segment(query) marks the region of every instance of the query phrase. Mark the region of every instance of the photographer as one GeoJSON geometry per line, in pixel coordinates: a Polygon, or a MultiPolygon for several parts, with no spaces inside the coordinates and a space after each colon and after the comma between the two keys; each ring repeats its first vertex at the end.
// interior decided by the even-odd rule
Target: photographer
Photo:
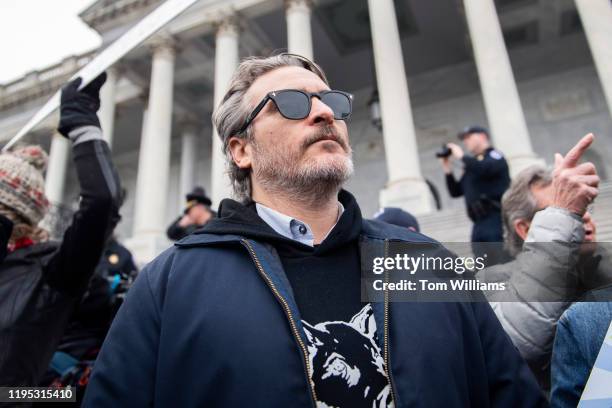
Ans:
{"type": "MultiPolygon", "coordinates": [[[[502,154],[491,146],[489,133],[484,127],[474,126],[465,129],[458,136],[464,145],[469,154],[465,154],[460,146],[454,143],[447,143],[444,149],[436,154],[441,161],[450,195],[454,197],[464,196],[465,198],[468,215],[474,223],[471,236],[472,243],[485,242],[503,242],[500,199],[510,184],[510,177],[507,163],[502,154]],[[461,177],[457,182],[452,172],[451,163],[453,159],[463,161],[464,171],[461,177]]],[[[474,243],[472,247],[476,257],[482,252],[474,243]]]]}

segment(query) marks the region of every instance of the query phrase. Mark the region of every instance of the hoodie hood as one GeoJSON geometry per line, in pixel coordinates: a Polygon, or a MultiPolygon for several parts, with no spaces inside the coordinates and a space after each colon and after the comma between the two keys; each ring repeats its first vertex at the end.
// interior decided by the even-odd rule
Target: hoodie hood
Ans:
{"type": "MultiPolygon", "coordinates": [[[[231,199],[224,199],[219,206],[218,217],[211,220],[201,229],[193,234],[231,234],[238,235],[264,242],[279,244],[290,244],[308,248],[307,246],[287,238],[279,234],[260,218],[256,210],[255,201],[250,201],[244,204],[231,199]]],[[[349,241],[357,239],[360,233],[362,224],[362,218],[360,210],[354,197],[347,191],[341,190],[338,195],[338,199],[345,209],[335,226],[318,248],[332,249],[349,241]]]]}

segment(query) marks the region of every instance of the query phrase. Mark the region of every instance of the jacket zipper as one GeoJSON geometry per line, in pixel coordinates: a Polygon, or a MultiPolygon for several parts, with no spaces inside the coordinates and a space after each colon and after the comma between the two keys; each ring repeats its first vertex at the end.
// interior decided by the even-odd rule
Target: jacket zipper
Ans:
{"type": "MultiPolygon", "coordinates": [[[[393,380],[391,374],[390,356],[389,343],[389,291],[385,289],[384,296],[384,354],[385,366],[389,385],[391,394],[393,401],[394,406],[397,407],[397,401],[395,393],[394,388],[393,380]]],[[[385,239],[385,246],[384,250],[386,259],[388,257],[389,249],[389,240],[385,239]]],[[[385,270],[385,278],[387,285],[389,282],[389,272],[385,270]]]]}
{"type": "Polygon", "coordinates": [[[266,273],[250,243],[246,240],[241,240],[246,246],[260,274],[264,279],[274,294],[280,302],[289,320],[290,326],[294,336],[302,352],[305,364],[305,372],[308,385],[311,394],[313,407],[315,407],[317,399],[316,394],[311,382],[310,373],[311,369],[307,350],[305,345],[300,336],[291,311],[287,302],[278,291],[276,287],[270,278],[266,273]]]}

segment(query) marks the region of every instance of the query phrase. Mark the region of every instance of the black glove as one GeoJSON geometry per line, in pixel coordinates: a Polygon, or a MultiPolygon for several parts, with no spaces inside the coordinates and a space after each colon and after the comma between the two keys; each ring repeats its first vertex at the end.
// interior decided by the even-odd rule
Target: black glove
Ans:
{"type": "Polygon", "coordinates": [[[105,71],[80,91],[78,89],[82,81],[80,77],[73,80],[63,87],[61,93],[60,118],[58,130],[63,136],[67,137],[72,130],[85,126],[94,126],[100,128],[100,123],[96,113],[100,106],[99,92],[107,77],[105,71]]]}

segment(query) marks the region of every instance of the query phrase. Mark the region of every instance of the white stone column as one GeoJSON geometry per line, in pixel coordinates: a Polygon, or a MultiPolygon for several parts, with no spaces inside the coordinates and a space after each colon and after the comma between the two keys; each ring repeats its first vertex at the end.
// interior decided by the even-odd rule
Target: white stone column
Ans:
{"type": "Polygon", "coordinates": [[[288,52],[303,56],[312,60],[313,58],[313,51],[311,27],[311,12],[312,4],[310,0],[286,0],[286,14],[287,26],[288,48],[288,52]]]}
{"type": "Polygon", "coordinates": [[[183,208],[185,197],[193,188],[196,184],[196,170],[198,155],[197,128],[192,124],[188,124],[183,127],[181,156],[180,169],[180,187],[179,208],[183,208]]]}
{"type": "Polygon", "coordinates": [[[166,208],[168,185],[168,178],[170,167],[170,149],[173,103],[173,88],[175,53],[175,43],[165,38],[156,40],[153,44],[153,57],[148,109],[143,137],[141,141],[138,168],[137,191],[135,214],[134,236],[139,237],[163,237],[166,229],[166,208]]]}
{"type": "Polygon", "coordinates": [[[71,148],[71,143],[69,140],[58,133],[54,133],[52,139],[45,181],[45,195],[52,204],[59,204],[63,203],[63,199],[67,167],[71,148]]]}
{"type": "MultiPolygon", "coordinates": [[[[239,55],[238,48],[239,29],[234,18],[229,18],[221,22],[217,30],[216,37],[215,71],[214,78],[215,87],[214,92],[214,103],[215,109],[219,105],[229,85],[230,80],[238,64],[239,55]]],[[[222,199],[232,197],[232,191],[229,179],[226,173],[226,167],[225,156],[222,151],[222,143],[213,125],[212,139],[212,162],[211,185],[211,196],[213,208],[217,207],[222,199]]]]}
{"type": "Polygon", "coordinates": [[[138,155],[138,160],[137,177],[135,190],[135,198],[134,200],[135,204],[133,221],[132,230],[133,230],[132,234],[134,237],[137,233],[136,226],[136,213],[140,207],[138,202],[141,198],[143,194],[142,190],[143,186],[141,182],[139,181],[140,177],[140,171],[142,164],[147,160],[142,157],[147,153],[144,148],[143,143],[146,139],[147,128],[148,120],[148,98],[145,97],[142,117],[140,141],[141,141],[140,147],[138,155]]]}
{"type": "Polygon", "coordinates": [[[385,189],[380,192],[380,206],[393,206],[402,208],[414,214],[430,213],[434,208],[431,199],[431,194],[422,176],[420,167],[417,143],[400,40],[393,0],[368,0],[377,80],[381,109],[384,142],[388,175],[388,182],[385,189]]]}
{"type": "Polygon", "coordinates": [[[595,64],[602,86],[604,94],[611,115],[612,117],[612,3],[608,0],[575,0],[576,4],[595,64]]]}
{"type": "Polygon", "coordinates": [[[118,70],[115,68],[109,68],[107,71],[107,79],[100,91],[100,97],[101,103],[98,115],[101,125],[104,139],[108,142],[109,146],[112,146],[113,135],[114,129],[116,88],[118,79],[118,70]]]}
{"type": "Polygon", "coordinates": [[[509,163],[511,174],[515,175],[523,169],[534,164],[544,164],[544,161],[536,156],[533,150],[519,96],[495,7],[494,0],[464,0],[465,13],[468,26],[488,120],[494,144],[505,156],[509,163]]]}

